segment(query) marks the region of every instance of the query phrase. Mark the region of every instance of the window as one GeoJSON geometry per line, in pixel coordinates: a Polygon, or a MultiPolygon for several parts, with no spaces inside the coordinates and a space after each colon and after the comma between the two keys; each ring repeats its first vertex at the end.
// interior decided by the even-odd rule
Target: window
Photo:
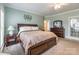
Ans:
{"type": "Polygon", "coordinates": [[[71,22],[70,27],[70,35],[74,37],[79,37],[79,18],[71,18],[71,20],[70,24],[71,22]]]}

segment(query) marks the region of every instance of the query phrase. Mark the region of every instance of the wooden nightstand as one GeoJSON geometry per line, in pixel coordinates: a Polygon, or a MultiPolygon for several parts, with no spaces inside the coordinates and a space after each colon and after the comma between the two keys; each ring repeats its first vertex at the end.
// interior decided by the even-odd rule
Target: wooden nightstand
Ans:
{"type": "Polygon", "coordinates": [[[16,40],[16,35],[18,34],[13,34],[12,36],[8,35],[5,36],[5,46],[7,46],[12,45],[17,43],[16,40]]]}

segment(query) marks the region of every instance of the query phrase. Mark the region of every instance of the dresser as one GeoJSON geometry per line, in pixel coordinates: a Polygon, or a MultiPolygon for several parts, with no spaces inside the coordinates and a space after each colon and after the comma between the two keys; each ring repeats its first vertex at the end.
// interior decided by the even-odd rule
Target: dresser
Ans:
{"type": "Polygon", "coordinates": [[[56,28],[50,28],[50,31],[55,33],[58,37],[60,37],[64,38],[64,28],[60,28],[54,27],[56,28]]]}

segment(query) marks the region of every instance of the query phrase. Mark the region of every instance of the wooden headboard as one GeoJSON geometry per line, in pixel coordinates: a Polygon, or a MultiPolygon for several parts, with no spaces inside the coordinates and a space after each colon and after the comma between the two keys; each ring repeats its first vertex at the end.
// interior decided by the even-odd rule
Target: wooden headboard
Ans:
{"type": "Polygon", "coordinates": [[[17,28],[19,32],[19,28],[25,26],[31,26],[38,27],[38,25],[36,24],[17,24],[17,28]]]}

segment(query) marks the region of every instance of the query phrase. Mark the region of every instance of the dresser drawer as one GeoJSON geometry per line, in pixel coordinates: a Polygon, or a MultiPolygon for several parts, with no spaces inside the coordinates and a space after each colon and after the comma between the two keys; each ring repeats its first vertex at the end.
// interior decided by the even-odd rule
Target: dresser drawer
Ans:
{"type": "Polygon", "coordinates": [[[59,33],[55,34],[59,37],[64,37],[64,35],[59,33]]]}
{"type": "Polygon", "coordinates": [[[61,34],[65,32],[61,31],[63,32],[55,31],[57,32],[53,31],[51,31],[57,34],[61,34]]]}
{"type": "Polygon", "coordinates": [[[57,31],[61,32],[65,29],[60,29],[56,28],[58,29],[49,29],[52,31],[57,31]]]}
{"type": "Polygon", "coordinates": [[[64,37],[64,28],[50,28],[51,32],[53,32],[59,37],[64,37]]]}

